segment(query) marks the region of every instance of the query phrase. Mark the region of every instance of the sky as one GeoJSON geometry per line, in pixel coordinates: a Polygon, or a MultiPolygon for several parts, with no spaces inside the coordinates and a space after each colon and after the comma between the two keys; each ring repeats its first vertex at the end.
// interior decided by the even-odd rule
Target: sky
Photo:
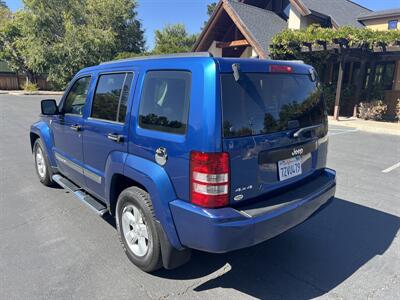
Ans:
{"type": "MultiPolygon", "coordinates": [[[[158,29],[162,29],[165,25],[170,24],[183,23],[189,33],[198,33],[205,20],[207,20],[207,4],[214,2],[216,0],[138,0],[138,17],[142,22],[145,33],[147,47],[150,51],[154,44],[154,31],[158,29]]],[[[352,0],[355,2],[372,10],[378,10],[394,8],[400,8],[400,4],[399,0],[352,0]]],[[[5,0],[5,1],[12,11],[22,8],[23,5],[21,0],[5,0]]]]}

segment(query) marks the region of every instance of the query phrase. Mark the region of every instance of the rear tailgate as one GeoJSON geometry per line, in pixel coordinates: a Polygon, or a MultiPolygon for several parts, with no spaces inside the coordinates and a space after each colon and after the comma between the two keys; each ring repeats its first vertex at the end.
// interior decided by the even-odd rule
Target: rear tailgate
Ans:
{"type": "Polygon", "coordinates": [[[326,148],[327,120],[326,107],[317,83],[309,73],[304,74],[288,72],[283,74],[280,68],[278,73],[262,73],[240,72],[240,78],[237,82],[232,73],[221,74],[221,90],[223,117],[223,150],[230,154],[231,181],[231,204],[236,203],[257,197],[261,195],[294,183],[312,174],[318,169],[325,167],[327,147],[326,148]]]}

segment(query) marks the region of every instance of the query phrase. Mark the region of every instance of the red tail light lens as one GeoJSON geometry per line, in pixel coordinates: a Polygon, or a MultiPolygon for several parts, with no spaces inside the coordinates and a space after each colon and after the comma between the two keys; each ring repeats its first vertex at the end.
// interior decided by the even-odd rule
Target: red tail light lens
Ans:
{"type": "Polygon", "coordinates": [[[270,65],[269,70],[273,73],[291,73],[293,72],[293,68],[291,66],[279,65],[270,65]]]}
{"type": "Polygon", "coordinates": [[[207,153],[192,151],[190,159],[190,180],[191,202],[200,206],[211,208],[222,207],[228,205],[229,201],[229,154],[224,152],[218,153],[207,153]]]}

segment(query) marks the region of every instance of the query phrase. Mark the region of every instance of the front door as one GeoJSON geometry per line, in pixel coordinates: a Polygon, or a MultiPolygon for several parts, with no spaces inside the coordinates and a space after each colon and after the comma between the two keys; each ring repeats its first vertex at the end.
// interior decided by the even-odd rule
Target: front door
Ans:
{"type": "Polygon", "coordinates": [[[133,72],[122,71],[118,72],[99,74],[91,106],[89,117],[85,120],[83,136],[84,172],[87,189],[93,194],[102,199],[106,199],[105,190],[105,175],[107,167],[111,162],[119,164],[122,172],[123,161],[121,159],[128,151],[129,105],[132,94],[131,90],[133,78],[133,72]]]}
{"type": "Polygon", "coordinates": [[[54,118],[51,125],[53,133],[54,143],[54,151],[58,167],[63,174],[80,186],[84,186],[83,167],[82,135],[83,131],[83,114],[90,84],[91,78],[89,75],[75,80],[61,104],[61,114],[54,118]]]}

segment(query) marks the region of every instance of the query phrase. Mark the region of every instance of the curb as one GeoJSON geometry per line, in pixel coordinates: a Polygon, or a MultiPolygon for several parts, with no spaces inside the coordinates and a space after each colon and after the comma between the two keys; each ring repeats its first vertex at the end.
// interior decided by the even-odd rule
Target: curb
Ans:
{"type": "Polygon", "coordinates": [[[0,90],[0,94],[6,94],[19,96],[28,95],[63,95],[64,92],[62,91],[37,91],[33,92],[19,91],[6,91],[2,90],[1,92],[0,90]]]}
{"type": "Polygon", "coordinates": [[[361,131],[372,133],[381,134],[386,134],[400,136],[400,123],[383,123],[371,121],[367,121],[356,119],[352,120],[346,121],[338,121],[330,120],[328,121],[329,125],[333,125],[338,126],[355,128],[361,131]]]}

